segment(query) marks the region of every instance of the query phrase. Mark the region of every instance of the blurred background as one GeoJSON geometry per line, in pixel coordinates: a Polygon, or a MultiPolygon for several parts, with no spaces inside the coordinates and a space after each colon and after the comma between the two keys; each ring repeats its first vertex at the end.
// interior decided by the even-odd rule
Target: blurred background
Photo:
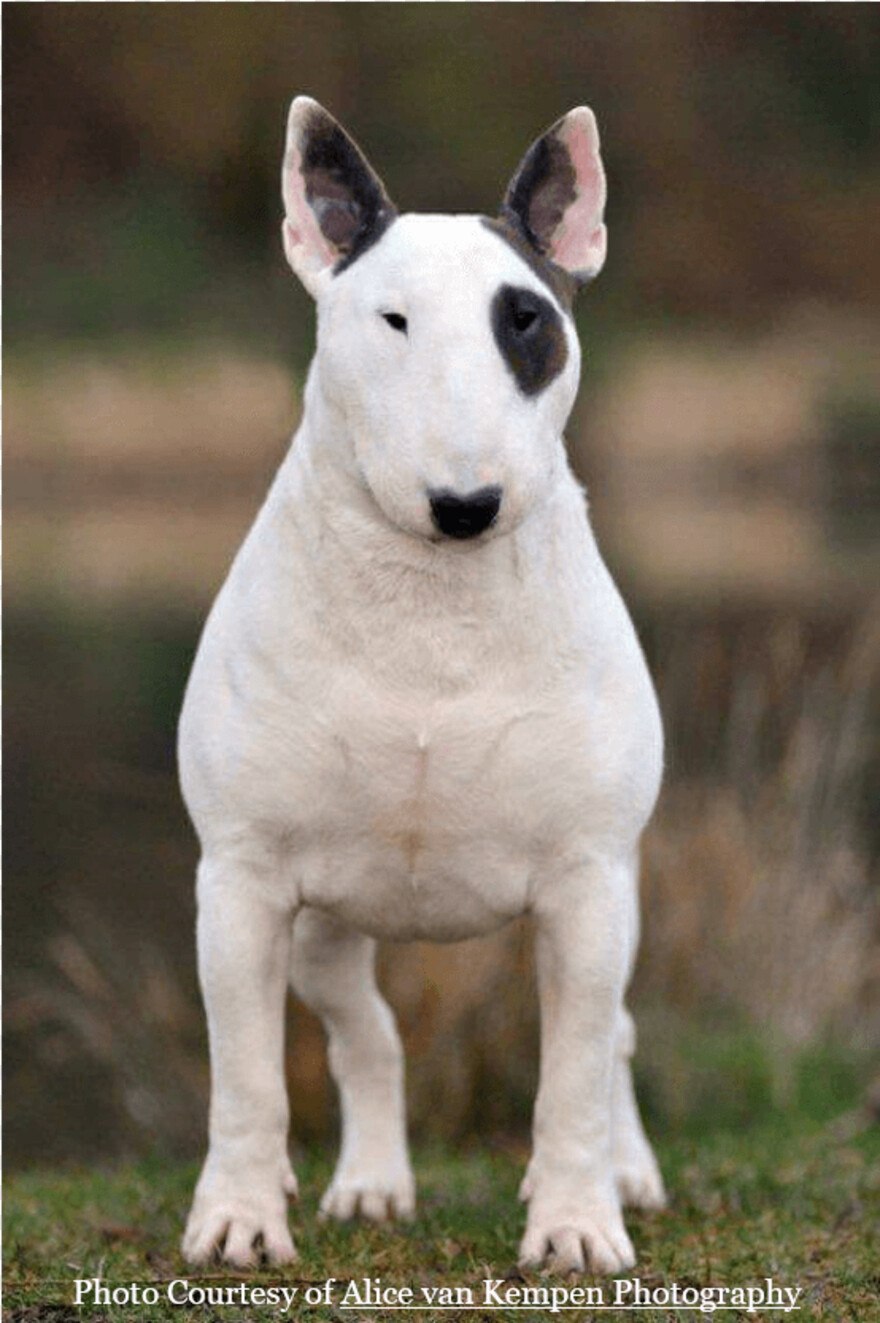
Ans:
{"type": "MultiPolygon", "coordinates": [[[[16,1165],[143,1155],[192,1156],[204,1141],[207,1053],[193,954],[195,844],[175,787],[174,725],[201,622],[295,428],[313,335],[313,309],[282,260],[278,180],[287,102],[303,90],[323,101],[363,144],[401,209],[493,212],[528,142],[572,105],[587,101],[599,115],[609,179],[610,261],[577,308],[586,368],[568,439],[608,561],[626,593],[658,683],[668,736],[668,782],[644,848],[644,941],[632,999],[642,1034],[638,1070],[650,1124],[676,1134],[803,1108],[830,1116],[865,1096],[868,1054],[879,1045],[877,660],[880,637],[880,288],[878,112],[880,13],[872,5],[18,4],[4,6],[6,682],[6,1163],[16,1165]]],[[[383,950],[382,979],[405,1031],[414,1130],[418,1135],[523,1134],[535,1082],[537,1031],[528,932],[518,926],[484,942],[383,950]]],[[[295,1135],[325,1139],[335,1126],[320,1028],[304,1010],[292,1006],[289,1060],[295,1135]]]]}

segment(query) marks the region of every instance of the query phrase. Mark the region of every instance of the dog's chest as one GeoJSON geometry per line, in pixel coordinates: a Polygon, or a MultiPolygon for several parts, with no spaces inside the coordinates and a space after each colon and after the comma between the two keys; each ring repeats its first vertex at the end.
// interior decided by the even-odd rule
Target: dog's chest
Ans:
{"type": "Polygon", "coordinates": [[[433,699],[385,694],[350,681],[331,687],[323,708],[314,717],[315,736],[307,775],[312,788],[308,814],[298,815],[301,825],[304,899],[336,909],[353,922],[391,936],[459,936],[491,927],[524,909],[529,879],[565,819],[569,792],[553,773],[565,737],[551,704],[527,693],[494,692],[484,686],[459,696],[433,699]]]}

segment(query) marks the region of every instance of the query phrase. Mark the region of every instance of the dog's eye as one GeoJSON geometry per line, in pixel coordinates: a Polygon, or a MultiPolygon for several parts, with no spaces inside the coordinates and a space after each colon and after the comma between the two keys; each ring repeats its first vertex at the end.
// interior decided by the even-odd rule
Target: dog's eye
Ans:
{"type": "Polygon", "coordinates": [[[519,305],[514,305],[511,312],[512,321],[516,331],[522,333],[526,331],[534,324],[538,317],[538,313],[535,309],[523,304],[519,305]]]}
{"type": "Polygon", "coordinates": [[[406,318],[398,313],[391,312],[381,314],[384,320],[394,329],[402,333],[406,333],[408,324],[406,318]]]}

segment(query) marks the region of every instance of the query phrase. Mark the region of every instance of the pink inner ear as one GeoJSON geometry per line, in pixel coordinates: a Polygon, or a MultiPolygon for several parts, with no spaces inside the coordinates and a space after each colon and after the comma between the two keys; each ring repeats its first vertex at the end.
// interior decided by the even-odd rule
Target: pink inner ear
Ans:
{"type": "Polygon", "coordinates": [[[575,173],[577,198],[566,210],[552,243],[552,255],[554,260],[565,269],[573,271],[588,268],[603,257],[604,249],[604,232],[601,222],[605,199],[605,179],[594,127],[575,120],[563,129],[561,136],[569,154],[575,173]]]}
{"type": "Polygon", "coordinates": [[[310,268],[318,269],[331,265],[337,260],[338,254],[322,233],[316,217],[306,198],[303,176],[301,170],[302,157],[297,145],[290,144],[286,153],[284,164],[283,192],[287,222],[287,235],[291,246],[301,250],[301,255],[310,268]]]}

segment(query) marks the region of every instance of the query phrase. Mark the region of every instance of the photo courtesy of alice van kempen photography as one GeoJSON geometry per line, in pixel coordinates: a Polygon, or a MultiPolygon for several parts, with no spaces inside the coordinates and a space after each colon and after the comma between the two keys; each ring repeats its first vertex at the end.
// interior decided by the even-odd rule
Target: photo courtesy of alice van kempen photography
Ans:
{"type": "Polygon", "coordinates": [[[371,1320],[732,1319],[880,1323],[880,244],[880,8],[866,4],[643,3],[63,3],[3,4],[5,609],[3,1318],[11,1323],[336,1323],[371,1320]]]}

